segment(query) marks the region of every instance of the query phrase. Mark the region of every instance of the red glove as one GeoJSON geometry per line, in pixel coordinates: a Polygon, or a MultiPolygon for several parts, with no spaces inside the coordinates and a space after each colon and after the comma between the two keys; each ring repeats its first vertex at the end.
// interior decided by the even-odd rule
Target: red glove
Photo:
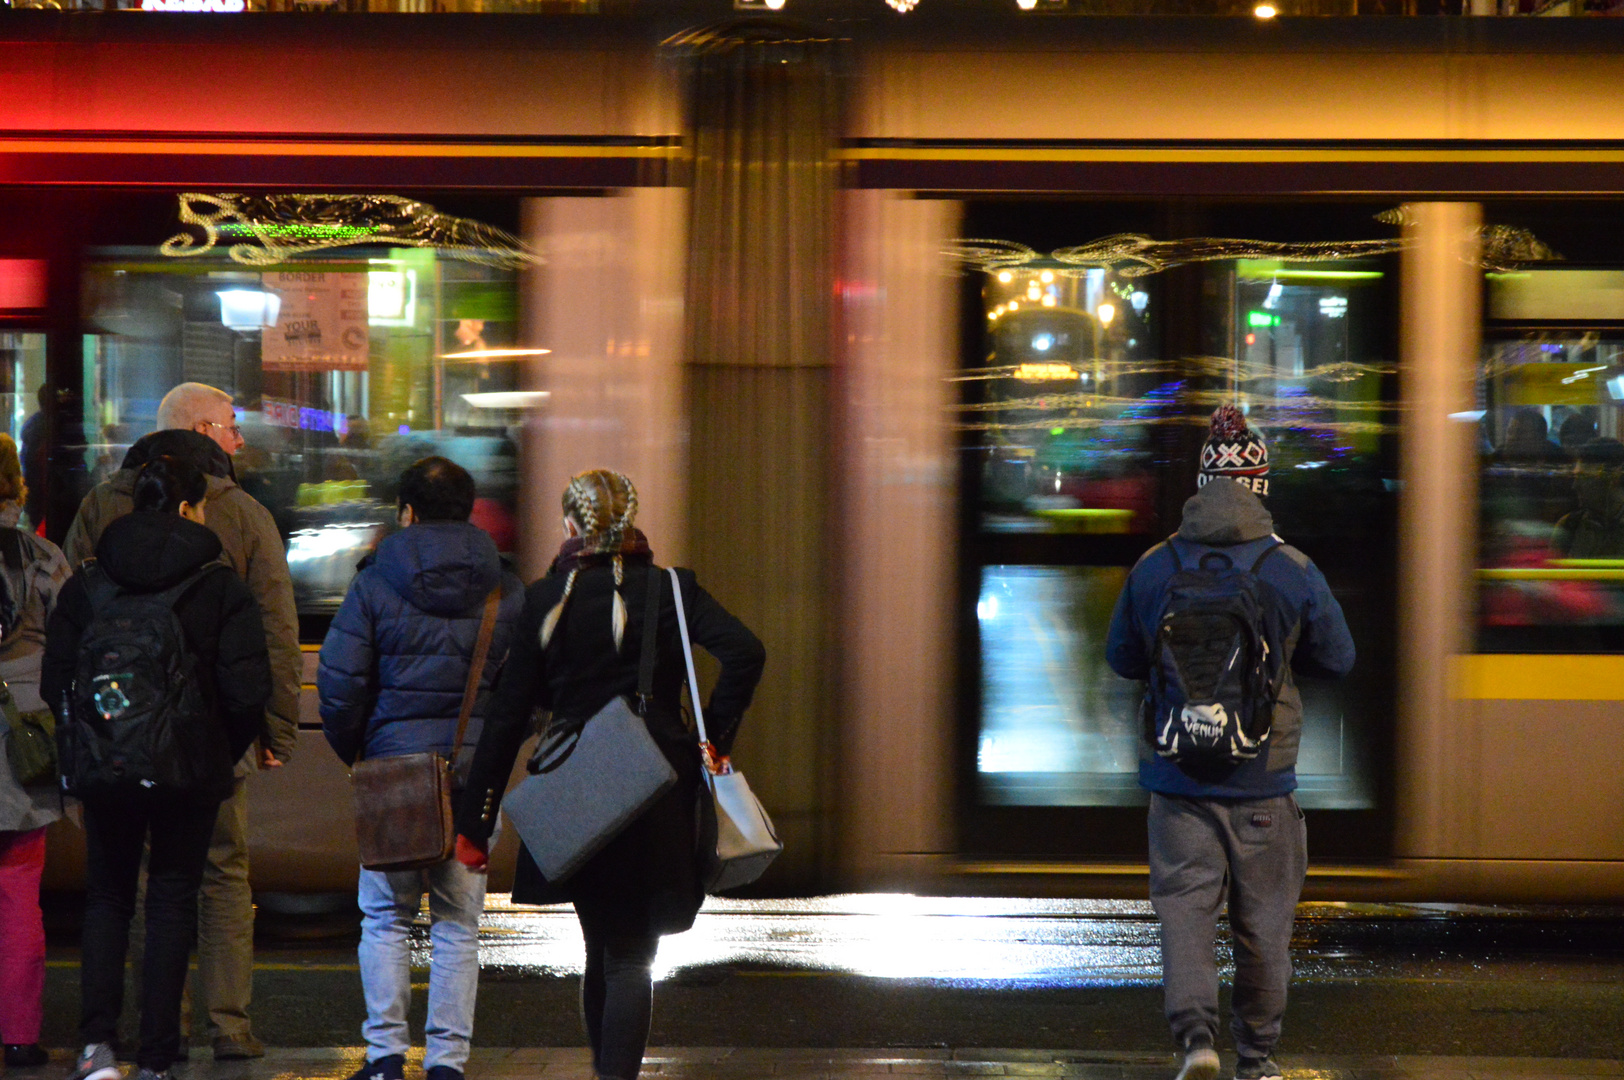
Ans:
{"type": "Polygon", "coordinates": [[[456,838],[454,858],[474,872],[485,872],[488,865],[488,855],[485,843],[474,841],[459,833],[456,838]]]}

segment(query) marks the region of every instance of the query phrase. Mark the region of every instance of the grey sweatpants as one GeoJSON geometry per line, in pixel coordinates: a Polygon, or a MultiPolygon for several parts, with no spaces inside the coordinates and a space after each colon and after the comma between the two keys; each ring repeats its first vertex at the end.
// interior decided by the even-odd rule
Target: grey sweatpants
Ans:
{"type": "Polygon", "coordinates": [[[1227,901],[1235,965],[1231,1030],[1240,1055],[1261,1058],[1271,1053],[1279,1037],[1292,970],[1289,953],[1294,914],[1306,874],[1306,831],[1302,813],[1291,795],[1242,802],[1192,799],[1152,794],[1149,812],[1150,894],[1160,922],[1166,1017],[1180,1048],[1201,1032],[1217,1042],[1219,982],[1215,954],[1216,922],[1227,901]]]}

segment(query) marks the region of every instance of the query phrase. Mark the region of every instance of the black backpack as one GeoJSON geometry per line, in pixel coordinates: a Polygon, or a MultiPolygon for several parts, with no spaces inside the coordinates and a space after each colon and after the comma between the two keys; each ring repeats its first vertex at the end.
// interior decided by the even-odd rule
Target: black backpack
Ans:
{"type": "Polygon", "coordinates": [[[1277,541],[1269,545],[1248,569],[1238,568],[1225,552],[1205,550],[1194,567],[1185,567],[1172,540],[1166,544],[1175,563],[1150,652],[1150,673],[1146,704],[1147,737],[1158,755],[1186,766],[1231,766],[1257,757],[1266,746],[1285,669],[1281,632],[1283,603],[1276,591],[1257,576],[1265,560],[1282,545],[1277,541]]]}
{"type": "Polygon", "coordinates": [[[92,559],[82,571],[93,614],[80,639],[75,678],[62,709],[58,735],[64,789],[79,795],[129,791],[138,788],[193,792],[228,782],[234,764],[224,728],[217,718],[174,609],[179,600],[207,574],[231,570],[220,563],[210,564],[162,592],[142,594],[122,590],[92,559]]]}

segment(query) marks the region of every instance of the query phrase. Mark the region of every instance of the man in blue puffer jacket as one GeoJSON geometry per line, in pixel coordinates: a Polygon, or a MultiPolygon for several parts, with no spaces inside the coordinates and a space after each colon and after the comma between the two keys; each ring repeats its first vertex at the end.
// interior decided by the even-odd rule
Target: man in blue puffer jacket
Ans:
{"type": "Polygon", "coordinates": [[[1278,615],[1279,639],[1266,641],[1285,660],[1268,734],[1255,756],[1235,764],[1175,760],[1157,752],[1148,729],[1140,740],[1139,784],[1150,791],[1149,830],[1150,894],[1160,922],[1166,1017],[1185,1058],[1177,1080],[1213,1080],[1217,1073],[1218,977],[1213,950],[1218,916],[1227,905],[1235,957],[1231,1028],[1238,1054],[1236,1080],[1281,1080],[1272,1052],[1279,1037],[1291,972],[1289,949],[1295,910],[1307,869],[1304,817],[1294,797],[1303,705],[1292,673],[1338,678],[1351,671],[1356,653],[1341,608],[1312,560],[1273,535],[1273,523],[1259,496],[1268,495],[1268,447],[1233,405],[1216,410],[1201,457],[1198,493],[1185,503],[1179,532],[1141,557],[1119,597],[1108,633],[1107,662],[1121,677],[1150,678],[1154,649],[1174,575],[1217,553],[1220,565],[1252,569],[1278,615]]]}
{"type": "MultiPolygon", "coordinates": [[[[325,736],[347,766],[356,760],[432,751],[450,754],[487,595],[499,587],[501,599],[480,689],[453,772],[459,787],[479,739],[485,707],[523,606],[523,582],[503,568],[492,538],[469,522],[476,485],[465,469],[442,457],[428,457],[406,469],[399,484],[399,531],[387,538],[363,564],[330,627],[321,650],[317,681],[325,736]]],[[[422,870],[391,872],[361,870],[358,900],[363,916],[359,961],[368,1013],[363,1029],[368,1060],[354,1080],[401,1080],[410,1040],[406,1017],[410,999],[410,929],[426,890],[430,897],[432,951],[424,1063],[428,1080],[462,1080],[470,1048],[478,974],[477,931],[486,878],[453,859],[422,870]]]]}

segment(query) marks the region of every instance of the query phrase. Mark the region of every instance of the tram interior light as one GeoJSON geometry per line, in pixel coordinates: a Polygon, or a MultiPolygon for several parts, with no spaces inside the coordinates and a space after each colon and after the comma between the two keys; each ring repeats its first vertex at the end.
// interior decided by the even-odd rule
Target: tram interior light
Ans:
{"type": "Polygon", "coordinates": [[[1277,16],[1278,9],[1274,4],[1265,2],[1256,5],[1254,9],[1254,15],[1260,19],[1271,19],[1277,16]]]}
{"type": "Polygon", "coordinates": [[[1146,309],[1149,299],[1148,294],[1142,291],[1133,291],[1129,298],[1130,303],[1136,313],[1142,314],[1146,309]]]}
{"type": "Polygon", "coordinates": [[[1108,303],[1100,303],[1096,309],[1096,314],[1102,326],[1109,326],[1113,320],[1116,313],[1115,306],[1108,303]]]}
{"type": "Polygon", "coordinates": [[[390,270],[368,270],[368,321],[370,325],[399,326],[411,326],[415,323],[416,270],[403,268],[390,270]]]}
{"type": "Polygon", "coordinates": [[[1274,281],[1271,285],[1267,295],[1263,303],[1263,307],[1267,309],[1272,309],[1278,302],[1283,292],[1283,288],[1278,281],[1274,281]]]}
{"type": "Polygon", "coordinates": [[[276,326],[282,300],[275,292],[247,289],[231,289],[217,291],[221,308],[221,322],[229,329],[247,331],[276,326]]]}
{"type": "Polygon", "coordinates": [[[1605,381],[1605,385],[1609,395],[1614,401],[1624,401],[1624,374],[1605,381]]]}

